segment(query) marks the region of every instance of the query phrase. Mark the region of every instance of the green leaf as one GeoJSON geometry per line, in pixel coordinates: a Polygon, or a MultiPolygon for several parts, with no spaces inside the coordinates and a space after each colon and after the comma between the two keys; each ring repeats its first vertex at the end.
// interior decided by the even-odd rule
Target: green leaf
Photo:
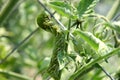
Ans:
{"type": "Polygon", "coordinates": [[[73,75],[73,73],[74,73],[76,69],[76,65],[74,61],[71,57],[68,56],[69,62],[66,62],[68,63],[64,66],[66,67],[62,69],[61,79],[59,80],[68,80],[71,75],[73,75]]]}
{"type": "Polygon", "coordinates": [[[59,53],[57,56],[59,64],[59,68],[60,70],[64,68],[66,64],[67,62],[68,64],[68,61],[67,56],[63,55],[65,54],[59,53]]]}
{"type": "Polygon", "coordinates": [[[105,23],[106,26],[109,27],[114,30],[120,34],[120,21],[116,22],[110,23],[105,23]]]}
{"type": "Polygon", "coordinates": [[[70,80],[76,80],[75,77],[76,79],[79,75],[79,78],[84,72],[85,71],[86,71],[93,65],[97,63],[106,58],[108,58],[114,55],[119,53],[120,52],[120,48],[116,48],[114,49],[107,54],[105,54],[105,55],[98,58],[85,65],[84,67],[78,69],[69,79],[70,80]]]}
{"type": "Polygon", "coordinates": [[[99,0],[80,0],[79,4],[77,8],[78,13],[80,18],[83,16],[92,12],[94,7],[97,3],[99,0]]]}
{"type": "Polygon", "coordinates": [[[75,36],[75,41],[72,42],[74,43],[74,49],[77,53],[79,53],[80,56],[86,56],[87,57],[87,56],[91,56],[94,57],[94,56],[97,56],[95,55],[96,52],[91,48],[91,46],[85,42],[82,38],[81,39],[79,35],[75,36]],[[92,56],[93,55],[93,56],[92,56]]]}
{"type": "Polygon", "coordinates": [[[77,34],[90,45],[93,49],[99,53],[101,54],[99,55],[103,55],[109,52],[109,49],[105,43],[100,40],[100,39],[95,37],[92,33],[83,31],[77,29],[77,30],[74,31],[75,34],[77,34]]]}
{"type": "Polygon", "coordinates": [[[56,11],[60,14],[66,17],[71,18],[75,18],[73,11],[72,13],[73,9],[72,11],[73,7],[71,5],[65,2],[61,1],[53,1],[55,2],[50,2],[50,6],[56,11]]]}

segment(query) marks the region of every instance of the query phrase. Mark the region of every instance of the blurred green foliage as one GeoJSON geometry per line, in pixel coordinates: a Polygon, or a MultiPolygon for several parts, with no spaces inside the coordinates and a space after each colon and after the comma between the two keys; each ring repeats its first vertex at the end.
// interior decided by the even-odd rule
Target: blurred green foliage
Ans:
{"type": "MultiPolygon", "coordinates": [[[[19,48],[2,64],[0,64],[0,69],[1,69],[17,73],[21,75],[21,76],[24,75],[36,80],[45,80],[47,79],[49,75],[46,72],[46,70],[49,64],[52,52],[54,45],[54,36],[51,34],[40,29],[39,30],[19,48]]],[[[22,0],[17,2],[18,4],[15,5],[15,9],[13,9],[11,13],[5,20],[3,24],[0,24],[0,60],[4,59],[4,58],[9,52],[35,29],[39,26],[36,23],[36,17],[45,10],[41,7],[37,0],[22,0]]],[[[115,72],[119,70],[120,63],[119,60],[120,60],[118,56],[113,56],[108,64],[104,63],[101,64],[108,70],[108,72],[112,73],[112,75],[117,75],[118,78],[119,76],[119,72],[115,73],[115,72]],[[110,66],[112,65],[113,67],[110,66]]],[[[108,10],[111,8],[114,1],[115,0],[100,0],[100,1],[95,8],[95,12],[96,12],[103,15],[107,15],[108,10]]],[[[83,80],[102,80],[104,77],[104,80],[109,80],[101,70],[97,69],[94,69],[81,78],[83,80]]],[[[3,80],[22,80],[20,79],[7,74],[2,74],[4,73],[0,72],[0,79],[3,80]]],[[[91,27],[88,28],[86,26],[90,25],[91,26],[94,24],[95,19],[88,18],[84,18],[86,19],[84,26],[84,29],[88,31],[91,30],[91,27]]],[[[0,12],[2,12],[4,8],[10,0],[0,0],[0,12]]],[[[65,17],[61,16],[56,16],[62,21],[60,22],[64,22],[64,25],[67,25],[68,23],[67,19],[65,17]]],[[[72,2],[76,7],[76,3],[77,5],[79,1],[77,0],[73,0],[72,2]]],[[[113,44],[115,43],[113,39],[113,37],[109,42],[108,40],[108,44],[113,44]]],[[[41,1],[45,4],[47,4],[48,1],[47,0],[43,1],[45,0],[41,1]]],[[[101,38],[99,33],[95,33],[97,37],[101,38]]],[[[110,34],[109,34],[110,36],[112,31],[111,30],[109,30],[110,34]]],[[[120,11],[118,10],[114,16],[120,11]]],[[[71,0],[69,0],[68,1],[69,2],[71,0]]],[[[51,9],[50,9],[51,11],[53,10],[51,9]]],[[[65,12],[64,15],[66,15],[65,12]]],[[[98,32],[102,33],[99,31],[98,31],[98,32]]],[[[58,0],[53,0],[56,1],[58,0]]],[[[65,0],[62,1],[67,1],[65,0]]]]}

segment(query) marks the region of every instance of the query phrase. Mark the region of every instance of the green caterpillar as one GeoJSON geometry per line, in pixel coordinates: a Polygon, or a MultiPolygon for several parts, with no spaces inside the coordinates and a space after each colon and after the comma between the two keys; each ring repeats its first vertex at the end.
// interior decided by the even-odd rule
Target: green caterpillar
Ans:
{"type": "Polygon", "coordinates": [[[58,26],[54,25],[52,21],[51,21],[49,16],[45,13],[40,14],[37,18],[37,23],[39,26],[41,28],[46,31],[50,32],[55,35],[55,44],[51,60],[48,70],[47,70],[50,75],[56,80],[60,80],[61,73],[60,66],[58,59],[58,55],[61,54],[61,55],[65,55],[65,54],[67,50],[66,47],[67,49],[67,43],[66,42],[64,30],[63,32],[58,26]]]}

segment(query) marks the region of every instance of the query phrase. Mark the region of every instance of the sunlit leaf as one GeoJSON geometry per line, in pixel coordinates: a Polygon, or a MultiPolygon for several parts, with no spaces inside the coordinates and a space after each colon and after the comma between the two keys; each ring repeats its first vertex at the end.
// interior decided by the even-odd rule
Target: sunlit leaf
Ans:
{"type": "Polygon", "coordinates": [[[81,17],[84,15],[88,14],[92,12],[94,7],[99,0],[80,0],[79,4],[77,8],[77,10],[80,18],[81,17]]]}
{"type": "Polygon", "coordinates": [[[72,9],[74,8],[69,4],[65,2],[61,1],[53,1],[55,2],[50,2],[50,6],[56,11],[60,14],[66,17],[70,18],[74,18],[75,16],[72,9]]]}
{"type": "Polygon", "coordinates": [[[101,54],[101,53],[104,54],[108,53],[109,49],[104,42],[103,43],[100,39],[95,37],[92,33],[83,31],[77,29],[77,30],[74,31],[74,33],[78,34],[81,38],[85,40],[94,50],[101,54]]]}
{"type": "Polygon", "coordinates": [[[68,80],[71,75],[75,72],[76,68],[76,66],[73,59],[70,57],[68,57],[69,61],[69,63],[68,61],[65,67],[62,71],[61,80],[68,80]]]}
{"type": "Polygon", "coordinates": [[[69,62],[68,57],[63,54],[59,53],[57,57],[58,57],[58,59],[60,70],[64,68],[67,63],[69,62]]]}
{"type": "Polygon", "coordinates": [[[120,52],[120,48],[115,48],[117,49],[114,49],[107,54],[105,54],[105,55],[94,60],[88,64],[81,68],[76,71],[69,79],[69,80],[73,80],[77,77],[83,74],[80,73],[82,73],[88,69],[93,65],[99,62],[103,59],[111,57],[111,56],[116,54],[120,52]]]}

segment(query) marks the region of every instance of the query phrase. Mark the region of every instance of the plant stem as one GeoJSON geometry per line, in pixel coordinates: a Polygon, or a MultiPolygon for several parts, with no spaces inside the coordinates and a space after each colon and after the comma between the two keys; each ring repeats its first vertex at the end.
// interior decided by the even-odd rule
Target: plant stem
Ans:
{"type": "Polygon", "coordinates": [[[23,80],[33,80],[25,76],[21,75],[20,74],[9,71],[4,70],[0,69],[0,74],[8,75],[9,76],[17,78],[23,80]]]}
{"type": "Polygon", "coordinates": [[[100,64],[96,63],[96,64],[98,67],[99,68],[111,79],[109,80],[114,80],[114,78],[103,68],[100,64]]]}
{"type": "Polygon", "coordinates": [[[107,16],[108,20],[111,20],[113,18],[117,11],[120,7],[120,0],[115,0],[115,2],[114,2],[112,7],[108,13],[107,16]]]}
{"type": "Polygon", "coordinates": [[[71,19],[69,19],[68,30],[67,28],[68,32],[67,37],[67,41],[69,41],[69,36],[70,32],[68,31],[70,31],[71,23],[71,19]]]}
{"type": "Polygon", "coordinates": [[[76,78],[81,76],[81,74],[95,64],[103,60],[104,59],[111,57],[113,55],[114,55],[120,51],[120,48],[117,48],[115,49],[109,53],[94,60],[82,67],[69,78],[69,80],[76,80],[76,78]]]}

